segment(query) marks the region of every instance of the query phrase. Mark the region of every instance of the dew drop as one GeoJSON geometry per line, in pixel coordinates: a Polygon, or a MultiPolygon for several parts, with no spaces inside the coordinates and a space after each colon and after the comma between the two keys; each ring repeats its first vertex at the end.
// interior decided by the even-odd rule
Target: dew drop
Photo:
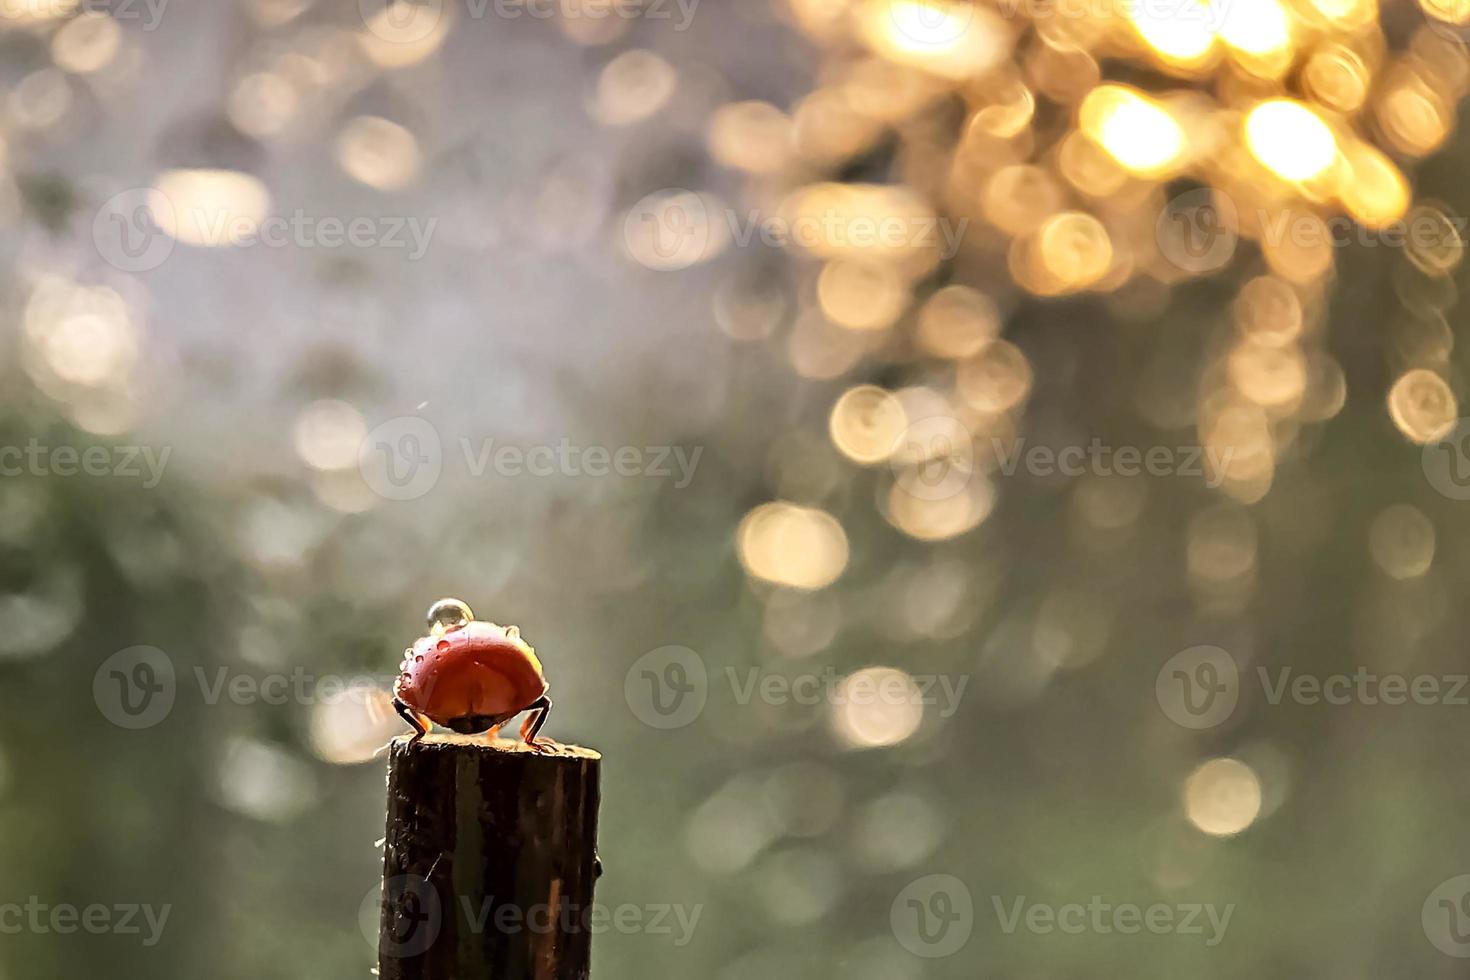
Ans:
{"type": "MultiPolygon", "coordinates": [[[[413,658],[415,663],[421,663],[424,659],[422,655],[417,655],[413,658]]],[[[447,643],[440,641],[445,646],[447,646],[447,643]]]]}
{"type": "Polygon", "coordinates": [[[511,625],[505,628],[505,634],[508,639],[520,639],[520,630],[518,626],[511,625]]]}
{"type": "Polygon", "coordinates": [[[473,614],[469,606],[461,600],[454,598],[443,598],[432,604],[427,613],[427,621],[431,630],[437,633],[447,632],[464,626],[473,619],[473,614]]]}
{"type": "Polygon", "coordinates": [[[436,650],[443,651],[448,649],[450,645],[447,640],[440,640],[436,645],[436,650]]]}

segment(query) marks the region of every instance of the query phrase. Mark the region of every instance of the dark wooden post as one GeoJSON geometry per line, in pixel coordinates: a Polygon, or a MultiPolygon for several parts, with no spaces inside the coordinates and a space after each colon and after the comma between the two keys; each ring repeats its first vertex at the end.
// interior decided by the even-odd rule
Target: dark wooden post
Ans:
{"type": "Polygon", "coordinates": [[[516,741],[489,742],[483,737],[431,735],[411,744],[406,736],[394,739],[389,752],[388,801],[379,961],[380,980],[571,980],[588,977],[595,878],[601,872],[595,849],[600,755],[586,749],[558,744],[538,754],[516,741]]]}

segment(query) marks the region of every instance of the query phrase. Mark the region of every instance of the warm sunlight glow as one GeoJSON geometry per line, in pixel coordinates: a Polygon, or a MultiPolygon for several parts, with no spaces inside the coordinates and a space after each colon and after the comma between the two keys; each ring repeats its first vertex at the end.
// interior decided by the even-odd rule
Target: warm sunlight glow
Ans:
{"type": "Polygon", "coordinates": [[[1303,181],[1322,175],[1337,159],[1337,144],[1333,133],[1321,117],[1301,103],[1282,98],[1258,104],[1247,116],[1245,127],[1246,140],[1251,153],[1272,172],[1289,181],[1303,181]]]}
{"type": "Polygon", "coordinates": [[[1081,107],[1080,124],[1084,132],[1103,148],[1125,169],[1139,176],[1157,176],[1166,172],[1178,163],[1184,153],[1185,139],[1182,128],[1169,112],[1136,90],[1120,85],[1102,85],[1090,92],[1081,107]]]}

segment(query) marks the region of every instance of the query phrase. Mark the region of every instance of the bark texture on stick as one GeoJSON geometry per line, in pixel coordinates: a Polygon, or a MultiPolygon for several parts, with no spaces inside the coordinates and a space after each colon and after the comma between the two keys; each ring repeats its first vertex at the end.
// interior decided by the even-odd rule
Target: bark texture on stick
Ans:
{"type": "Polygon", "coordinates": [[[380,980],[579,980],[589,973],[593,885],[600,870],[595,849],[600,755],[586,749],[560,745],[538,754],[520,743],[475,737],[430,735],[411,745],[406,736],[394,740],[389,751],[388,801],[379,961],[380,980]]]}

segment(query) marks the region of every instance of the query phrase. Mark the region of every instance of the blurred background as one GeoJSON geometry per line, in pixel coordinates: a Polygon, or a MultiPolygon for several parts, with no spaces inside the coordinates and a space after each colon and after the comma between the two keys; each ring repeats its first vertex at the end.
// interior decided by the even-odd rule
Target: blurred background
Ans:
{"type": "Polygon", "coordinates": [[[600,903],[634,911],[594,940],[594,976],[790,977],[1462,975],[1470,947],[1470,780],[1458,758],[1470,725],[1465,642],[1470,433],[1459,417],[1467,141],[1455,126],[1470,79],[1463,0],[403,0],[8,0],[0,6],[0,307],[5,318],[0,458],[0,977],[352,977],[374,969],[386,739],[403,731],[386,691],[432,600],[458,595],[483,619],[518,625],[544,661],[556,705],[544,734],[604,752],[600,903]]]}

